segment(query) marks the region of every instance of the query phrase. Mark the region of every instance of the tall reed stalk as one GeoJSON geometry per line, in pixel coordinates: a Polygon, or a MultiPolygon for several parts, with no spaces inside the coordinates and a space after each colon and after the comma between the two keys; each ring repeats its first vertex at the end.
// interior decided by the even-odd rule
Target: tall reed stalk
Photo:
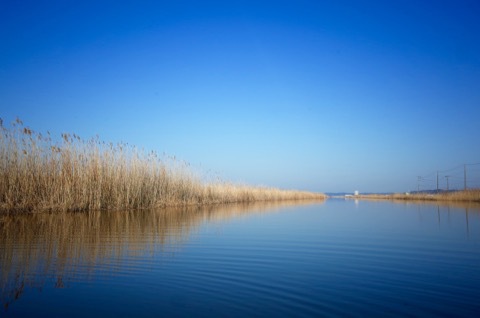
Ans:
{"type": "Polygon", "coordinates": [[[425,194],[421,193],[409,194],[398,193],[390,194],[369,194],[363,195],[353,196],[350,198],[359,199],[386,200],[392,200],[415,201],[437,201],[460,202],[480,202],[480,189],[468,189],[470,190],[465,190],[449,192],[442,192],[431,194],[425,194]]]}
{"type": "Polygon", "coordinates": [[[76,211],[140,209],[170,206],[266,201],[310,199],[324,199],[324,194],[237,185],[221,182],[210,184],[204,183],[188,169],[188,165],[174,160],[163,160],[154,152],[147,153],[133,146],[101,142],[98,137],[86,141],[74,134],[62,134],[60,141],[54,141],[49,133],[43,135],[24,126],[21,120],[17,119],[10,127],[5,127],[0,119],[0,211],[76,211]]]}

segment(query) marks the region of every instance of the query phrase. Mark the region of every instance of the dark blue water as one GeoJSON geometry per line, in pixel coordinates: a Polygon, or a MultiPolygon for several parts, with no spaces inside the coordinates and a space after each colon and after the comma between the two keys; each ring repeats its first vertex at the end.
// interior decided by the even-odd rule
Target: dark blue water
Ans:
{"type": "Polygon", "coordinates": [[[480,206],[441,206],[330,199],[324,203],[293,205],[264,205],[182,209],[178,210],[75,214],[41,214],[13,217],[0,217],[0,254],[2,301],[0,316],[111,316],[201,316],[443,316],[474,317],[480,314],[480,206]]]}

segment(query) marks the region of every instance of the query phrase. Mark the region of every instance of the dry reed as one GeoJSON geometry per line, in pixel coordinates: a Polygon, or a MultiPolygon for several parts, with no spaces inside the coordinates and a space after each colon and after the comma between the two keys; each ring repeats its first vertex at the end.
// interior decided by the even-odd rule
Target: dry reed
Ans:
{"type": "Polygon", "coordinates": [[[79,211],[140,209],[170,206],[214,204],[265,201],[312,199],[325,199],[324,194],[237,185],[221,182],[210,184],[204,183],[190,171],[187,164],[174,160],[163,160],[154,152],[147,153],[133,146],[101,142],[98,137],[88,140],[83,140],[75,134],[62,134],[61,140],[53,141],[49,133],[43,135],[24,126],[21,120],[17,119],[8,129],[0,119],[0,210],[9,212],[18,211],[79,211]]]}
{"type": "Polygon", "coordinates": [[[472,189],[468,190],[448,192],[444,192],[429,194],[420,193],[410,194],[394,193],[396,194],[371,194],[354,196],[351,198],[360,199],[385,200],[392,200],[415,201],[437,201],[460,202],[480,202],[480,189],[472,189]]]}

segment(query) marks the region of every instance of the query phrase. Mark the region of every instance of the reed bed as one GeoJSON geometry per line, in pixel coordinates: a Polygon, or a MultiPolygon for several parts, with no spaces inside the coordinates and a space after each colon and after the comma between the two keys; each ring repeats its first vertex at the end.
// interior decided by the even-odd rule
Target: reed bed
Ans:
{"type": "Polygon", "coordinates": [[[480,202],[480,189],[470,189],[468,190],[449,192],[443,192],[431,194],[403,194],[399,193],[391,194],[377,194],[359,195],[351,198],[362,199],[385,200],[424,201],[438,201],[461,202],[480,202]]]}
{"type": "Polygon", "coordinates": [[[86,141],[74,134],[62,134],[60,140],[53,140],[49,133],[44,135],[24,126],[21,120],[17,119],[10,127],[5,127],[0,119],[0,211],[14,212],[117,210],[144,209],[171,206],[215,204],[266,201],[312,199],[324,199],[325,195],[316,193],[239,185],[224,182],[206,183],[193,173],[187,164],[174,159],[161,158],[154,152],[146,152],[136,147],[122,143],[116,144],[103,142],[97,137],[86,141]]]}

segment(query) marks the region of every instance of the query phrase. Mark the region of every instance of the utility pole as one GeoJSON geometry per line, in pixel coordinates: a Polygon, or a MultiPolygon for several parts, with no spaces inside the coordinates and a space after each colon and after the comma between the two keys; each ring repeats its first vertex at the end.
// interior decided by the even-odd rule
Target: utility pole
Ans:
{"type": "Polygon", "coordinates": [[[437,170],[437,191],[436,191],[438,194],[439,190],[439,173],[437,170]]]}
{"type": "Polygon", "coordinates": [[[467,190],[467,175],[466,168],[466,164],[464,164],[464,190],[467,190]]]}
{"type": "Polygon", "coordinates": [[[418,176],[417,179],[417,192],[419,192],[419,186],[421,178],[421,176],[418,176]]]}
{"type": "Polygon", "coordinates": [[[447,193],[449,189],[449,177],[451,176],[447,175],[445,176],[447,183],[447,193]]]}

